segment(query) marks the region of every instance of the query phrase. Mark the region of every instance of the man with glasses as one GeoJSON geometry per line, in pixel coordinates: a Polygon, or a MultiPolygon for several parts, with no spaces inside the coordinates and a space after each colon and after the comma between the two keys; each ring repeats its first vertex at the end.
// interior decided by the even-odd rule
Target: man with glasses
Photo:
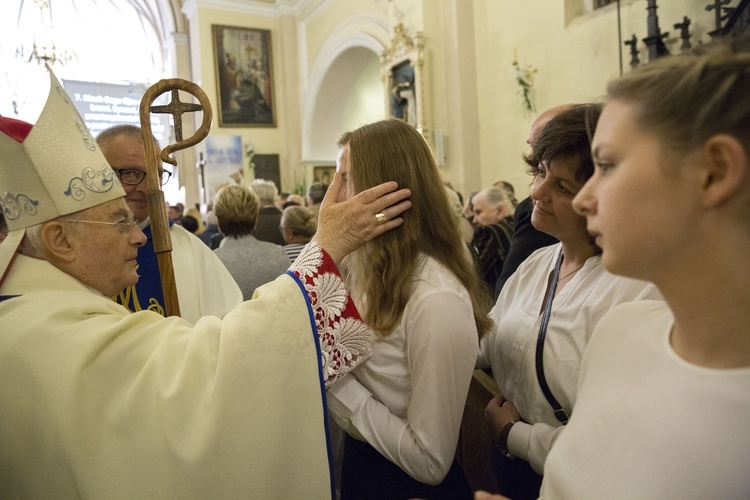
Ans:
{"type": "MultiPolygon", "coordinates": [[[[164,314],[164,301],[157,259],[154,249],[148,217],[145,151],[140,128],[132,125],[116,125],[100,133],[97,142],[106,159],[120,180],[125,193],[125,199],[148,239],[147,243],[138,250],[138,270],[140,277],[137,284],[126,288],[114,297],[116,301],[134,312],[147,309],[164,314]]],[[[176,285],[182,317],[194,324],[202,316],[210,315],[222,317],[243,300],[242,292],[223,264],[204,243],[177,224],[170,223],[170,233],[173,247],[172,256],[176,285]]],[[[162,167],[159,145],[154,140],[154,144],[161,184],[166,184],[172,173],[162,167]]]]}
{"type": "Polygon", "coordinates": [[[165,318],[151,311],[131,312],[109,298],[139,280],[135,256],[147,241],[125,199],[126,194],[59,82],[52,76],[48,102],[35,125],[0,117],[0,204],[10,230],[0,249],[0,492],[10,498],[332,498],[324,389],[368,357],[373,332],[362,322],[335,265],[367,241],[401,224],[400,214],[409,207],[408,190],[395,191],[395,182],[377,186],[345,202],[337,202],[342,183],[335,183],[321,213],[320,229],[295,268],[259,289],[254,300],[242,303],[223,318],[204,317],[194,325],[179,318],[165,318]]]}

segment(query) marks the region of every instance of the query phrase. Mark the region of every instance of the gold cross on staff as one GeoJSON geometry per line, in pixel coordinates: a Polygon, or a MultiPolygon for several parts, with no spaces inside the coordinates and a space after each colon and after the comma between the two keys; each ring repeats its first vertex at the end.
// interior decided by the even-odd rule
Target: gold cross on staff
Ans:
{"type": "Polygon", "coordinates": [[[171,114],[173,117],[174,122],[175,136],[178,142],[183,141],[182,132],[182,114],[186,112],[193,112],[202,110],[202,107],[198,104],[192,104],[180,102],[178,89],[171,90],[172,100],[168,105],[162,106],[153,106],[149,109],[152,113],[171,114]]]}

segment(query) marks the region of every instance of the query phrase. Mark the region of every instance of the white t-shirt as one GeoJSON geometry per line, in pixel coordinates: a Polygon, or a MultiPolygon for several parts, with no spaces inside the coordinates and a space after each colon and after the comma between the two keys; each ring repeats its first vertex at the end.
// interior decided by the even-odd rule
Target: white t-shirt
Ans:
{"type": "Polygon", "coordinates": [[[669,340],[674,318],[665,303],[660,301],[643,301],[618,307],[605,316],[598,325],[583,361],[579,386],[579,396],[574,415],[550,453],[545,469],[542,497],[554,499],[607,498],[710,499],[750,499],[750,368],[719,370],[694,366],[681,358],[673,351],[669,340]]]}
{"type": "Polygon", "coordinates": [[[340,424],[353,435],[358,434],[383,455],[417,480],[429,484],[440,484],[453,462],[465,403],[478,349],[478,337],[470,298],[466,290],[453,273],[433,259],[426,257],[415,275],[413,292],[398,326],[386,338],[376,337],[372,357],[338,382],[328,392],[329,409],[340,424]]]}

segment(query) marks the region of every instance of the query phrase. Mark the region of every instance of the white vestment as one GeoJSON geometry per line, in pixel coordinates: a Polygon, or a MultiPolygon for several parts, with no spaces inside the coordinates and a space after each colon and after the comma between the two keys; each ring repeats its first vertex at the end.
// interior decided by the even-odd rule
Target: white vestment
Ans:
{"type": "Polygon", "coordinates": [[[372,334],[361,321],[329,256],[311,244],[286,274],[258,289],[253,300],[240,304],[222,319],[206,316],[193,325],[178,317],[165,318],[149,310],[133,313],[44,261],[17,254],[0,288],[0,492],[7,497],[68,498],[332,498],[324,387],[368,357],[372,334]]]}

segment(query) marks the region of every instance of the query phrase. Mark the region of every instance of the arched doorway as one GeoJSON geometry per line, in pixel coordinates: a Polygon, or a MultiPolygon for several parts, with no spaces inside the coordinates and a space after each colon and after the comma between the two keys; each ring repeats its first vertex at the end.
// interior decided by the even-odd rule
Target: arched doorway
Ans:
{"type": "Polygon", "coordinates": [[[385,117],[383,84],[380,77],[379,53],[384,49],[379,42],[366,35],[359,34],[346,37],[333,43],[336,48],[321,58],[312,73],[303,119],[303,136],[302,153],[303,160],[307,165],[330,163],[335,159],[337,151],[336,142],[338,135],[345,131],[385,117]]]}

